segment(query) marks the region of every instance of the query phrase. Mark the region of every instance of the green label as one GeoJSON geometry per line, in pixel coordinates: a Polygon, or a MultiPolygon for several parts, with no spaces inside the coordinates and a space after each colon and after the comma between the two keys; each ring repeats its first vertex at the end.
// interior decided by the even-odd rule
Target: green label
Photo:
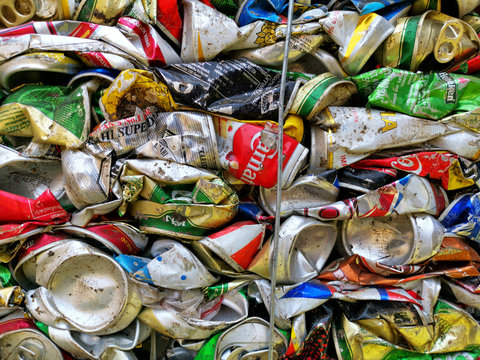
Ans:
{"type": "Polygon", "coordinates": [[[16,281],[13,278],[9,269],[2,265],[0,265],[0,284],[2,287],[3,288],[9,287],[17,285],[16,281]]]}
{"type": "Polygon", "coordinates": [[[5,99],[4,104],[16,103],[35,108],[47,117],[74,134],[77,138],[81,138],[85,122],[86,113],[84,93],[82,86],[72,90],[69,88],[61,86],[27,85],[12,94],[5,99]]]}

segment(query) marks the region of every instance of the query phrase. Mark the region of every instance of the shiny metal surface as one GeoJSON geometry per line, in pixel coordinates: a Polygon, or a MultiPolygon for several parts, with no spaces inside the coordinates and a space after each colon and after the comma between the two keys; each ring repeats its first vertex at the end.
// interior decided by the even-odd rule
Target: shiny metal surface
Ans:
{"type": "Polygon", "coordinates": [[[368,218],[343,221],[342,228],[341,250],[347,255],[356,254],[387,265],[398,265],[419,263],[434,255],[438,250],[443,239],[445,229],[433,216],[417,214],[411,215],[392,216],[383,218],[368,218]]]}

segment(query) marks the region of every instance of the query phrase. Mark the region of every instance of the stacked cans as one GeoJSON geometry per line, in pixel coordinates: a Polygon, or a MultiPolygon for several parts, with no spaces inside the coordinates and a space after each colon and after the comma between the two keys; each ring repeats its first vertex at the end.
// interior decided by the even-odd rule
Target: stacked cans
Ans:
{"type": "Polygon", "coordinates": [[[299,1],[275,0],[49,1],[4,1],[0,7],[0,359],[188,360],[319,359],[480,359],[480,115],[480,0],[299,1]]]}

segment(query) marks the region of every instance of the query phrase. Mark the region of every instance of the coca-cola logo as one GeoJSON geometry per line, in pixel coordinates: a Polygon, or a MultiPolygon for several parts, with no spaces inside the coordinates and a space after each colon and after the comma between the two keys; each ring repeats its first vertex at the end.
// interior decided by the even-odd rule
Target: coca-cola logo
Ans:
{"type": "Polygon", "coordinates": [[[391,166],[399,170],[403,170],[417,174],[419,174],[422,170],[422,165],[418,158],[414,156],[410,157],[401,157],[396,160],[392,161],[391,166]]]}

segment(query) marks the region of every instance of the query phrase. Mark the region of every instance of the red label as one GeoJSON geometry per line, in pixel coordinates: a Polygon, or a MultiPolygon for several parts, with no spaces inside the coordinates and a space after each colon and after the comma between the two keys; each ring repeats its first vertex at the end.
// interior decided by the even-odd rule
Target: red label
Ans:
{"type": "Polygon", "coordinates": [[[33,22],[28,23],[20,25],[15,27],[4,29],[0,31],[0,36],[3,37],[14,36],[18,36],[30,34],[35,34],[36,32],[35,28],[34,27],[33,22]]]}
{"type": "Polygon", "coordinates": [[[69,219],[69,215],[61,206],[50,190],[47,190],[34,200],[30,199],[0,190],[0,222],[17,222],[31,220],[44,221],[48,223],[58,223],[58,221],[66,221],[69,219]]]}
{"type": "Polygon", "coordinates": [[[24,318],[14,318],[16,319],[12,319],[2,322],[0,322],[0,334],[1,334],[17,330],[26,329],[33,329],[38,331],[39,330],[36,326],[33,320],[28,319],[24,318]]]}
{"type": "Polygon", "coordinates": [[[255,225],[256,223],[250,220],[246,221],[238,222],[232,225],[227,227],[222,230],[208,236],[211,239],[216,239],[232,232],[244,226],[245,225],[255,225]]]}
{"type": "Polygon", "coordinates": [[[263,232],[259,234],[247,244],[242,248],[232,255],[231,254],[231,258],[239,265],[244,269],[246,269],[253,259],[257,252],[260,246],[264,234],[263,232]]]}
{"type": "Polygon", "coordinates": [[[359,161],[351,166],[354,168],[364,168],[367,166],[377,166],[390,167],[399,170],[419,175],[423,177],[427,176],[432,179],[441,179],[444,186],[448,186],[449,168],[457,161],[457,157],[449,153],[439,152],[423,152],[399,157],[384,159],[368,159],[359,161]]]}
{"type": "Polygon", "coordinates": [[[119,228],[113,224],[106,224],[102,225],[87,227],[86,229],[100,236],[111,243],[120,250],[121,254],[136,254],[140,252],[140,250],[135,244],[133,240],[119,228]]]}
{"type": "Polygon", "coordinates": [[[182,20],[179,12],[177,0],[157,0],[157,19],[174,38],[180,43],[182,39],[182,35],[183,27],[182,20]]]}
{"type": "Polygon", "coordinates": [[[124,17],[119,19],[118,23],[127,27],[131,29],[139,38],[141,42],[144,51],[151,66],[162,66],[166,65],[165,59],[159,46],[152,35],[151,29],[148,24],[145,24],[135,19],[124,17]]]}
{"type": "MultiPolygon", "coordinates": [[[[246,183],[253,185],[259,185],[268,188],[275,186],[277,179],[277,166],[278,156],[276,146],[271,149],[261,142],[261,131],[264,129],[260,126],[248,124],[243,124],[236,132],[233,138],[233,152],[227,154],[227,160],[238,163],[238,168],[229,167],[229,172],[246,183]]],[[[284,169],[298,144],[296,140],[284,134],[283,155],[284,157],[283,166],[284,169]]],[[[231,126],[228,131],[235,131],[231,126]]]]}
{"type": "Polygon", "coordinates": [[[17,257],[19,262],[26,256],[34,251],[39,249],[49,244],[63,240],[67,238],[67,236],[62,234],[50,234],[44,233],[46,234],[40,234],[32,237],[27,240],[21,247],[18,253],[17,257]]]}
{"type": "Polygon", "coordinates": [[[40,222],[27,222],[20,224],[8,224],[0,225],[0,239],[4,240],[18,236],[24,234],[26,234],[40,227],[45,227],[45,224],[40,222]]]}
{"type": "Polygon", "coordinates": [[[110,68],[112,67],[108,60],[105,57],[101,52],[89,52],[85,53],[77,53],[78,56],[85,62],[89,65],[96,67],[101,67],[110,68]]]}
{"type": "Polygon", "coordinates": [[[99,25],[94,24],[86,22],[81,22],[68,36],[76,37],[81,38],[90,38],[93,33],[98,27],[99,25]]]}

